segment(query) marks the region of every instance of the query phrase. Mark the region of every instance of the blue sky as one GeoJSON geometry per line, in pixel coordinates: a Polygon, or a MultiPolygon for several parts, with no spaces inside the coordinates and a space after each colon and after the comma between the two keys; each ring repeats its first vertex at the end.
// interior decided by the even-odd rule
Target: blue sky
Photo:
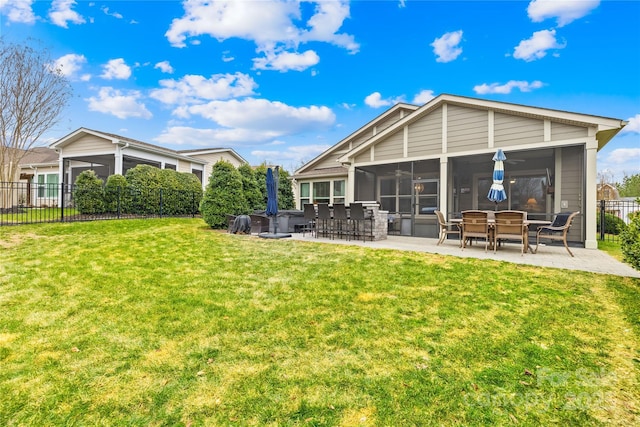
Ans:
{"type": "Polygon", "coordinates": [[[6,41],[39,40],[73,84],[74,98],[62,118],[41,143],[49,143],[83,126],[177,149],[208,147],[231,147],[255,166],[265,161],[292,171],[376,117],[398,101],[420,105],[443,93],[549,108],[627,120],[630,124],[598,154],[598,171],[615,180],[640,172],[640,1],[555,0],[513,1],[244,1],[70,1],[0,0],[0,33],[6,41]]]}

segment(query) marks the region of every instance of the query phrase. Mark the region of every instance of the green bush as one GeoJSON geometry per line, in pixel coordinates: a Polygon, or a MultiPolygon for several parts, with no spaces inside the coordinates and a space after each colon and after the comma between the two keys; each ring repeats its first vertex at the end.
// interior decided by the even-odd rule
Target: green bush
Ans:
{"type": "Polygon", "coordinates": [[[238,170],[230,163],[226,161],[220,161],[213,165],[212,172],[210,178],[200,205],[200,211],[205,222],[212,228],[227,228],[226,214],[238,215],[251,213],[246,199],[243,190],[242,176],[238,170]]]}
{"type": "Polygon", "coordinates": [[[161,169],[148,165],[140,164],[126,171],[125,177],[130,191],[130,195],[132,199],[131,208],[131,213],[140,214],[160,214],[160,207],[161,169]]]}
{"type": "Polygon", "coordinates": [[[111,213],[126,213],[130,208],[131,202],[131,198],[128,191],[128,187],[126,179],[124,176],[117,174],[108,177],[104,190],[105,211],[111,213]]]}
{"type": "Polygon", "coordinates": [[[103,181],[98,177],[93,170],[87,170],[80,173],[76,179],[73,194],[73,198],[76,209],[82,214],[100,214],[105,212],[105,207],[103,185],[103,181]]]}
{"type": "Polygon", "coordinates": [[[640,211],[638,212],[634,212],[629,215],[630,221],[629,225],[620,233],[621,245],[621,249],[624,257],[624,261],[628,263],[637,270],[640,270],[640,211]]]}
{"type": "MultiPolygon", "coordinates": [[[[615,215],[606,212],[604,218],[605,222],[604,227],[604,232],[607,234],[619,235],[627,226],[623,220],[615,215]]],[[[596,222],[597,227],[597,231],[600,232],[601,228],[601,219],[600,212],[598,212],[596,222]]]]}

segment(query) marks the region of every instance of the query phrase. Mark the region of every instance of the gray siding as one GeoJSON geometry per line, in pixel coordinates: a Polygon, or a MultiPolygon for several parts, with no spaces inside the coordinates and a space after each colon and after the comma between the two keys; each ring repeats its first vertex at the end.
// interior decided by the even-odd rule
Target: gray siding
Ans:
{"type": "MultiPolygon", "coordinates": [[[[568,208],[561,211],[579,211],[584,215],[584,208],[583,204],[584,196],[583,192],[584,190],[583,178],[584,174],[584,146],[562,147],[562,154],[561,177],[562,175],[560,193],[555,196],[568,202],[568,208]]],[[[583,215],[578,215],[569,231],[568,240],[573,241],[582,241],[583,215]]]]}
{"type": "Polygon", "coordinates": [[[555,122],[551,122],[551,136],[552,140],[561,140],[584,137],[588,136],[588,128],[569,125],[555,122]]]}
{"type": "Polygon", "coordinates": [[[403,157],[404,150],[403,146],[404,142],[403,130],[401,127],[398,131],[380,142],[375,147],[374,151],[375,161],[382,160],[398,159],[403,157]]]}
{"type": "Polygon", "coordinates": [[[485,148],[488,146],[488,112],[485,110],[480,110],[452,105],[448,105],[447,112],[447,152],[456,152],[474,150],[485,148]]]}
{"type": "Polygon", "coordinates": [[[356,156],[355,161],[357,163],[365,162],[369,162],[371,159],[370,154],[370,150],[368,149],[356,156]]]}
{"type": "Polygon", "coordinates": [[[442,153],[442,109],[439,108],[428,115],[409,125],[408,136],[408,153],[409,157],[415,157],[442,153]]]}
{"type": "Polygon", "coordinates": [[[544,121],[500,113],[495,112],[495,117],[494,126],[495,130],[494,135],[494,141],[495,147],[499,147],[503,148],[511,146],[534,143],[538,143],[544,141],[544,121]]]}
{"type": "Polygon", "coordinates": [[[344,154],[343,150],[329,154],[325,157],[318,163],[314,165],[314,169],[319,169],[336,167],[341,165],[336,160],[344,154]]]}

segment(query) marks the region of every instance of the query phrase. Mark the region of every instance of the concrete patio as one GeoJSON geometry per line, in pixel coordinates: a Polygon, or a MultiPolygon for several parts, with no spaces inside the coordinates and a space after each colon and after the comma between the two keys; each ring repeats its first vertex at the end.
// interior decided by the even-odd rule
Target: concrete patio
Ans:
{"type": "Polygon", "coordinates": [[[551,245],[540,246],[536,254],[528,252],[521,256],[519,244],[509,243],[501,246],[495,254],[492,249],[485,252],[483,244],[476,244],[463,250],[458,245],[458,240],[452,239],[446,241],[441,245],[437,245],[438,239],[390,235],[384,240],[363,242],[363,241],[332,239],[324,237],[316,238],[310,234],[292,233],[292,239],[302,240],[328,244],[341,244],[356,245],[374,248],[403,250],[482,259],[489,259],[528,265],[585,271],[596,273],[640,278],[640,271],[634,269],[630,266],[615,259],[603,251],[576,247],[570,247],[576,257],[571,257],[563,246],[551,245]]]}

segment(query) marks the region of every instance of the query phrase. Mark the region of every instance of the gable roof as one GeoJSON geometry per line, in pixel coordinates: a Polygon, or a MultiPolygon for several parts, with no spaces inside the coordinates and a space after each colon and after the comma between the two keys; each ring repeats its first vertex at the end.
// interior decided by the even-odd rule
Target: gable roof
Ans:
{"type": "MultiPolygon", "coordinates": [[[[387,110],[353,132],[331,147],[295,171],[294,176],[313,174],[317,173],[312,172],[313,168],[317,164],[328,155],[335,153],[340,150],[349,149],[348,144],[363,135],[367,132],[373,129],[376,125],[381,123],[394,114],[402,110],[408,110],[412,112],[418,109],[420,106],[404,103],[398,103],[387,110]]],[[[341,168],[341,173],[345,174],[345,170],[338,165],[337,168],[341,168]]],[[[326,175],[326,170],[323,175],[326,175]]]]}
{"type": "Polygon", "coordinates": [[[347,162],[349,158],[354,156],[374,145],[381,139],[426,115],[445,104],[455,105],[495,111],[518,116],[541,119],[549,119],[566,124],[590,127],[596,127],[596,135],[599,150],[611,140],[628,122],[618,119],[597,116],[523,105],[445,94],[441,94],[410,114],[368,140],[346,153],[337,160],[341,162],[347,162]]]}
{"type": "Polygon", "coordinates": [[[235,157],[242,162],[247,162],[241,156],[231,149],[227,148],[208,148],[193,150],[183,150],[179,151],[148,143],[128,137],[106,132],[85,128],[80,128],[48,146],[52,149],[62,148],[78,140],[87,134],[110,140],[112,143],[117,144],[132,146],[143,151],[154,152],[163,154],[187,161],[203,164],[207,162],[192,156],[199,154],[205,154],[225,152],[229,152],[235,157]]]}

